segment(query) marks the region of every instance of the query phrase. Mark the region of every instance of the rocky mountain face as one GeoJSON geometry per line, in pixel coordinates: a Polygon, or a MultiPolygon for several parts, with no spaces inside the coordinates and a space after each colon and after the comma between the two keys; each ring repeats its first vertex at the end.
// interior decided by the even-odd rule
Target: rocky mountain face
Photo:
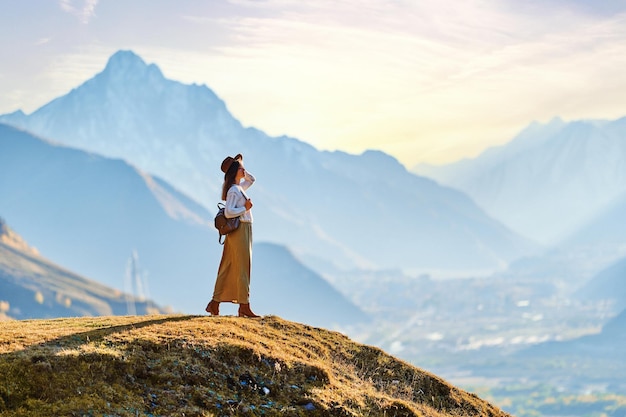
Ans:
{"type": "MultiPolygon", "coordinates": [[[[134,258],[135,266],[133,276],[139,276],[143,292],[162,305],[171,306],[175,311],[204,313],[204,308],[211,297],[222,248],[218,243],[218,235],[212,224],[212,216],[201,206],[178,191],[165,181],[147,174],[120,159],[112,159],[50,143],[18,129],[0,124],[0,213],[25,239],[56,262],[78,273],[113,288],[124,289],[128,279],[130,260],[134,258]]],[[[258,314],[273,314],[331,328],[336,325],[367,321],[367,316],[326,283],[324,279],[300,263],[282,246],[256,242],[254,251],[263,258],[253,264],[253,283],[258,286],[251,294],[253,306],[258,314]],[[317,311],[316,305],[326,305],[324,315],[317,311]]]]}
{"type": "Polygon", "coordinates": [[[415,171],[466,192],[486,211],[518,233],[546,244],[560,243],[624,195],[626,191],[626,118],[611,121],[584,121],[564,122],[558,118],[545,125],[534,123],[505,145],[489,149],[478,157],[439,167],[417,166],[415,171]]]}
{"type": "Polygon", "coordinates": [[[18,112],[0,116],[0,121],[27,130],[45,138],[105,156],[125,159],[143,171],[160,177],[211,211],[219,199],[222,174],[218,167],[225,156],[243,152],[246,166],[259,179],[249,194],[255,202],[255,237],[261,240],[283,244],[308,265],[349,268],[354,267],[435,268],[450,269],[497,267],[532,250],[534,246],[485,214],[466,195],[409,172],[393,158],[380,152],[369,151],[361,155],[351,155],[340,152],[322,152],[298,140],[287,137],[270,137],[257,129],[245,127],[229,113],[224,103],[205,85],[186,85],[166,79],[154,64],[147,65],[131,51],[120,51],[112,56],[103,71],[70,92],[29,115],[18,112]]]}

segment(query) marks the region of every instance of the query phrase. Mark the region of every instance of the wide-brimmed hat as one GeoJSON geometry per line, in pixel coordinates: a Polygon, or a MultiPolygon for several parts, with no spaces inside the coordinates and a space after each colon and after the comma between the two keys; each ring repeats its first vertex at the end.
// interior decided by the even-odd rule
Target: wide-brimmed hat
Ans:
{"type": "Polygon", "coordinates": [[[240,154],[238,154],[234,157],[228,156],[222,161],[221,168],[222,172],[226,173],[231,166],[233,162],[237,161],[241,161],[244,157],[240,154]]]}

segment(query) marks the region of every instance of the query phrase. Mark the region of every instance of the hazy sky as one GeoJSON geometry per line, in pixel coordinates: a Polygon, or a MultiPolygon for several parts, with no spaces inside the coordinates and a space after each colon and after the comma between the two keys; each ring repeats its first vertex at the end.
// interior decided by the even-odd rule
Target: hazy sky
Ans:
{"type": "Polygon", "coordinates": [[[614,119],[626,115],[626,0],[463,0],[228,0],[0,0],[0,114],[20,109],[29,113],[87,80],[103,69],[109,56],[121,49],[131,49],[149,63],[158,65],[166,77],[186,83],[206,84],[224,100],[232,114],[247,126],[254,126],[271,135],[285,134],[306,141],[318,148],[359,153],[366,149],[381,149],[410,167],[417,162],[443,163],[474,155],[489,146],[504,143],[532,121],[546,122],[558,115],[566,120],[595,118],[614,119]]]}

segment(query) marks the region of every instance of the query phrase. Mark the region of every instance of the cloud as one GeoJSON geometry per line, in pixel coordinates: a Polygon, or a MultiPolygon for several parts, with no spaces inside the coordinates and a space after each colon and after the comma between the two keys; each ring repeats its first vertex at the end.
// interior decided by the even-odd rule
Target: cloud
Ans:
{"type": "MultiPolygon", "coordinates": [[[[132,49],[148,62],[156,62],[168,78],[189,83],[204,83],[216,91],[237,118],[272,135],[288,134],[324,149],[340,149],[355,153],[371,147],[391,152],[409,165],[421,160],[445,162],[476,154],[487,146],[505,142],[532,120],[547,121],[558,115],[566,119],[598,117],[615,118],[626,112],[621,92],[626,88],[626,3],[622,0],[607,0],[600,9],[585,6],[585,0],[464,0],[318,0],[310,3],[297,0],[244,0],[176,2],[154,0],[150,19],[145,19],[144,2],[112,2],[106,16],[122,16],[121,24],[71,28],[58,32],[38,32],[40,46],[48,43],[45,33],[56,33],[44,49],[54,51],[66,45],[66,51],[46,66],[46,79],[49,83],[48,97],[71,88],[101,70],[109,55],[119,48],[132,49]]],[[[88,25],[99,6],[101,21],[106,17],[98,0],[59,0],[52,6],[88,25]]]]}
{"type": "Polygon", "coordinates": [[[206,82],[226,101],[236,117],[273,135],[288,134],[325,149],[341,149],[356,153],[371,147],[392,152],[410,165],[420,158],[442,163],[481,151],[488,144],[503,143],[532,120],[547,121],[558,115],[565,118],[614,117],[625,109],[613,91],[626,83],[626,77],[620,74],[626,58],[626,15],[619,10],[591,13],[584,7],[570,7],[565,0],[534,1],[524,6],[514,0],[468,0],[464,2],[433,0],[319,0],[311,3],[292,0],[230,0],[226,9],[211,8],[183,16],[186,26],[194,29],[190,34],[204,33],[204,50],[156,51],[146,58],[163,66],[164,72],[175,79],[206,82]]]}
{"type": "Polygon", "coordinates": [[[95,17],[95,9],[97,5],[99,0],[85,0],[81,1],[67,0],[60,0],[60,5],[61,9],[77,17],[84,24],[89,23],[90,18],[95,17]],[[74,5],[74,3],[78,3],[78,5],[74,5]]]}
{"type": "Polygon", "coordinates": [[[46,38],[42,38],[36,41],[35,44],[37,46],[43,45],[49,43],[51,40],[52,39],[48,37],[46,38]]]}
{"type": "Polygon", "coordinates": [[[570,7],[563,1],[538,2],[522,10],[507,0],[471,0],[460,2],[383,0],[339,1],[322,0],[312,3],[283,0],[268,0],[263,2],[236,1],[242,12],[221,21],[229,30],[231,43],[220,48],[220,66],[231,68],[232,79],[219,80],[229,104],[238,109],[247,121],[275,134],[287,133],[316,143],[323,148],[339,147],[356,152],[368,147],[394,149],[396,154],[413,155],[429,150],[433,159],[459,158],[446,150],[463,146],[466,154],[474,154],[485,147],[485,140],[502,142],[532,120],[548,120],[557,115],[584,118],[602,113],[611,118],[625,108],[606,94],[626,80],[617,70],[624,68],[626,48],[626,15],[619,9],[594,14],[582,7],[570,7]],[[272,97],[273,106],[263,113],[249,96],[272,97]],[[439,155],[432,152],[433,144],[441,144],[439,155]],[[403,152],[409,144],[415,149],[403,152]]]}

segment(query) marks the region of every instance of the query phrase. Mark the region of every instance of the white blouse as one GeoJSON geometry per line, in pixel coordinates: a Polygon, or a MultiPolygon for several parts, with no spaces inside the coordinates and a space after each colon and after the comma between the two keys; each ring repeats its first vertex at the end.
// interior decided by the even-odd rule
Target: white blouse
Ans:
{"type": "Polygon", "coordinates": [[[246,197],[244,191],[248,189],[254,182],[255,178],[253,175],[246,171],[244,179],[240,184],[234,184],[228,189],[225,207],[225,214],[227,218],[232,218],[240,216],[241,221],[252,223],[253,219],[251,210],[246,210],[245,205],[246,197]]]}

